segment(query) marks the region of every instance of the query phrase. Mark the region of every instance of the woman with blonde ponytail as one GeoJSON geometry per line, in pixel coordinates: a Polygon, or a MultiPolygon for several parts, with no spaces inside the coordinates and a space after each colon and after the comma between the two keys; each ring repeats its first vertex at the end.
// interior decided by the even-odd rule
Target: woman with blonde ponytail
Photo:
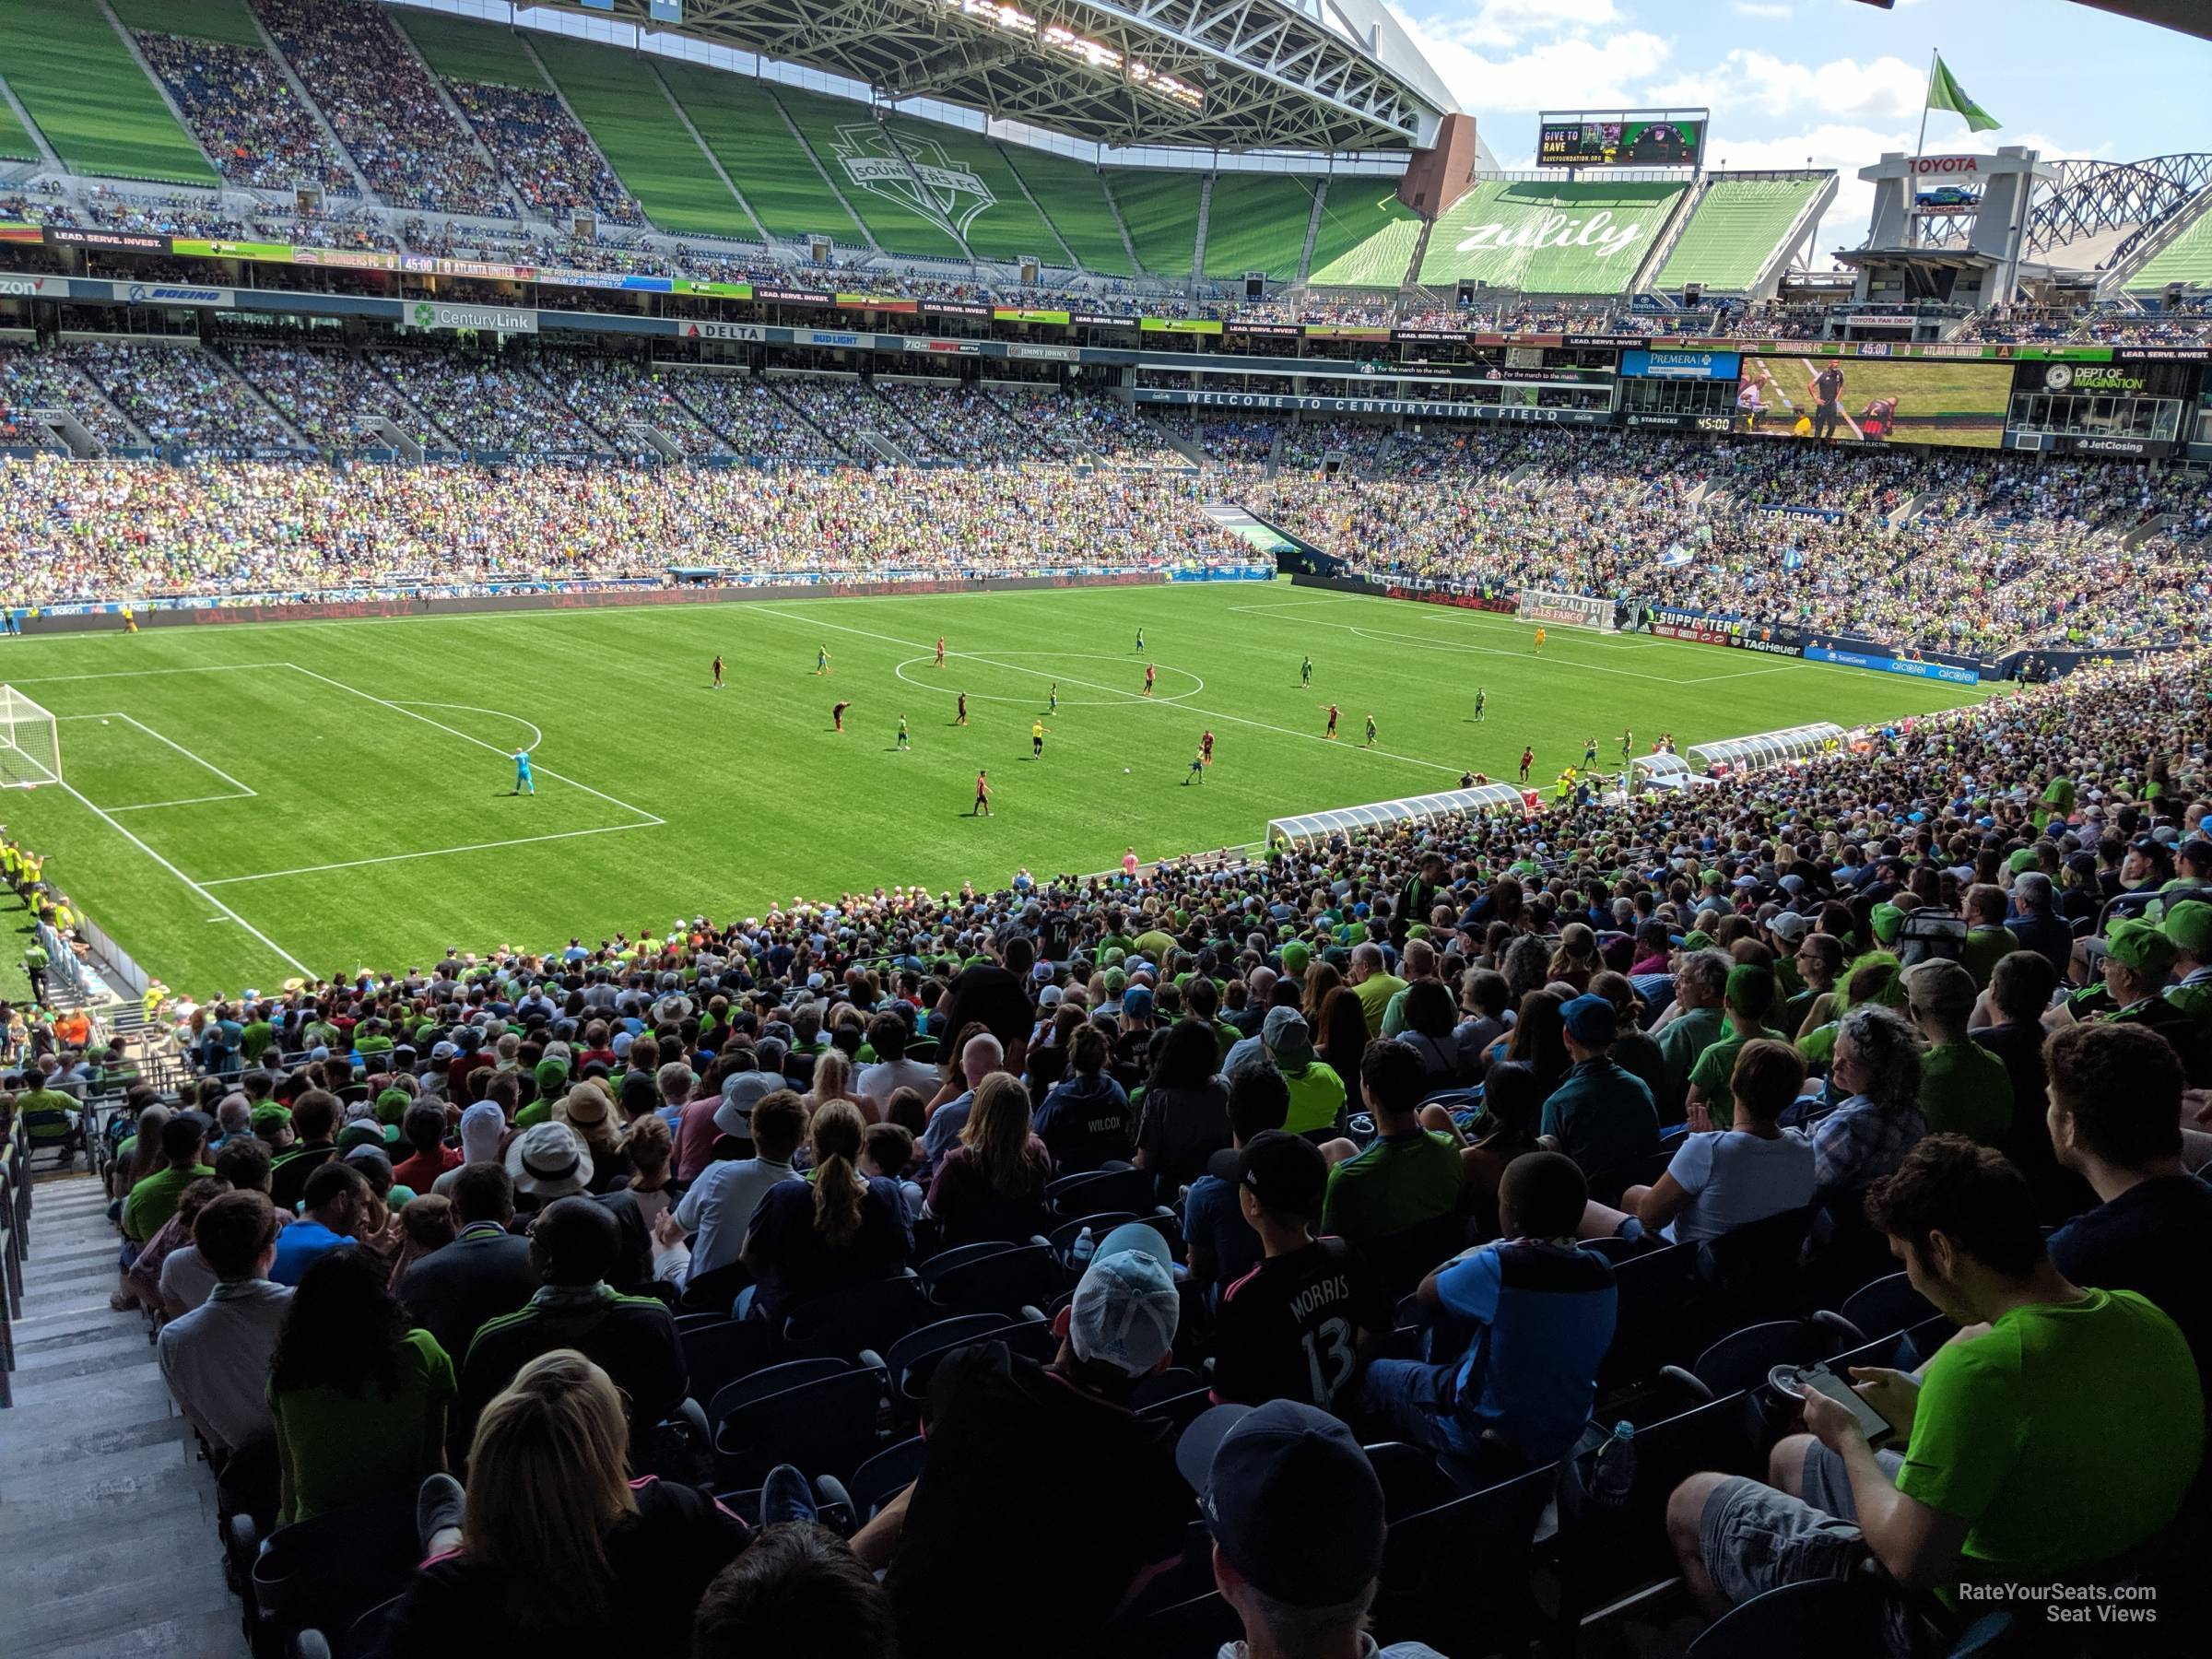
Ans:
{"type": "Polygon", "coordinates": [[[740,1258],[757,1280],[738,1300],[741,1312],[779,1320],[799,1304],[843,1288],[889,1277],[901,1268],[912,1252],[912,1217],[897,1181],[862,1175],[858,1163],[865,1125],[858,1109],[846,1100],[823,1101],[808,1124],[813,1167],[806,1178],[782,1182],[767,1189],[755,1211],[740,1258]]]}
{"type": "Polygon", "coordinates": [[[709,1583],[746,1542],[744,1524],[709,1497],[689,1486],[627,1477],[628,1430],[621,1395],[606,1371],[574,1349],[555,1349],[528,1362],[481,1414],[472,1441],[466,1489],[445,1475],[426,1480],[418,1508],[428,1555],[387,1625],[382,1651],[392,1653],[497,1652],[521,1645],[535,1651],[688,1653],[691,1614],[709,1583]]]}

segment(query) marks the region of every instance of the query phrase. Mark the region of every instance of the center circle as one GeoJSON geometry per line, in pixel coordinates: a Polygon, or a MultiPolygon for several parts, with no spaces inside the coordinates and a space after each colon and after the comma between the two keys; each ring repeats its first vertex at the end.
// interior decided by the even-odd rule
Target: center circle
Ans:
{"type": "MultiPolygon", "coordinates": [[[[1141,696],[1141,661],[1135,654],[1082,653],[1032,651],[1004,651],[982,654],[953,652],[947,653],[947,667],[963,661],[985,670],[1017,659],[1041,659],[1054,662],[1110,662],[1132,668],[1139,686],[1126,694],[1109,697],[1059,697],[1060,707],[1118,707],[1135,704],[1182,702],[1204,690],[1206,681],[1194,673],[1164,664],[1157,665],[1161,684],[1169,683],[1169,676],[1191,683],[1171,693],[1158,690],[1150,700],[1141,696]]],[[[1014,704],[1026,707],[1042,706],[1053,675],[1049,670],[1023,668],[1012,672],[1034,677],[1040,683],[1036,693],[1028,697],[969,691],[970,701],[1014,704]]],[[[894,677],[913,687],[957,697],[962,688],[948,678],[934,680],[914,677],[906,671],[914,665],[935,664],[934,653],[924,653],[901,661],[894,669],[894,677]]]]}

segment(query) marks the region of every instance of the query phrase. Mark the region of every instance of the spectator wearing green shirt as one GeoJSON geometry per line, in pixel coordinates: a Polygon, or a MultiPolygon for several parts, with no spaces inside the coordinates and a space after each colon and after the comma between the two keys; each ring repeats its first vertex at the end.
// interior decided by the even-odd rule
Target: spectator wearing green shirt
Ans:
{"type": "MultiPolygon", "coordinates": [[[[1803,1403],[1807,1433],[1785,1437],[1769,1455],[1769,1483],[1711,1473],[1690,1476],[1669,1498],[1667,1529],[1693,1594],[1714,1615],[1768,1590],[1811,1579],[1856,1577],[1871,1556],[1902,1592],[1950,1591],[1975,1583],[2032,1585],[2095,1571],[2155,1538],[2175,1517],[2195,1477],[2205,1440],[2204,1399],[2187,1344],[2175,1324],[2138,1293],[2075,1287],[2049,1259],[2029,1183],[1997,1153],[1956,1135],[1927,1136],[1868,1195],[1867,1213],[1924,1296],[1965,1330],[1915,1375],[1883,1368],[1853,1368],[1856,1391],[1888,1422],[1905,1449],[1875,1451],[1850,1409],[1808,1388],[1803,1403]]],[[[1912,1612],[1893,1596],[1891,1631],[1911,1630],[1912,1612]]]]}
{"type": "Polygon", "coordinates": [[[1333,1133],[1339,1127],[1347,1099],[1346,1086],[1336,1071],[1319,1059],[1312,1041],[1310,1027],[1294,1007],[1279,1006],[1270,1009],[1263,1027],[1263,1050],[1282,1074],[1291,1100],[1285,1128],[1294,1134],[1333,1133]]]}
{"type": "Polygon", "coordinates": [[[121,1219],[125,1238],[142,1246],[176,1213],[184,1189],[195,1180],[215,1173],[203,1160],[209,1120],[195,1112],[177,1112],[160,1128],[160,1147],[165,1167],[135,1183],[125,1200],[121,1219]]]}
{"type": "MultiPolygon", "coordinates": [[[[1613,1060],[1610,1053],[1618,1027],[1614,1005],[1600,995],[1585,994],[1570,1000],[1560,1010],[1563,1040],[1571,1064],[1564,1078],[1545,1102],[1540,1129],[1589,1176],[1620,1172],[1658,1150],[1658,1121],[1649,1087],[1613,1060]]],[[[1599,1186],[1609,1197],[1618,1195],[1620,1181],[1599,1186]]]]}
{"type": "Polygon", "coordinates": [[[2003,1061],[1971,1038],[1968,1026],[1980,992],[1963,965],[1936,958],[1914,965],[1902,972],[1910,1016],[1927,1044],[1922,1057],[1921,1111],[1929,1133],[1959,1133],[1985,1147],[2002,1148],[2007,1139],[2016,1108],[2011,1079],[2003,1061]]]}
{"type": "Polygon", "coordinates": [[[1320,1230],[1359,1244],[1400,1234],[1460,1208],[1465,1188],[1465,1165],[1457,1138],[1421,1128],[1418,1113],[1427,1075],[1418,1054],[1403,1044],[1379,1038],[1367,1045],[1360,1061],[1360,1082],[1379,1133],[1375,1141],[1330,1170],[1320,1230]]]}
{"type": "Polygon", "coordinates": [[[1387,971],[1381,947],[1371,940],[1359,943],[1351,952],[1349,982],[1363,1010],[1370,1038],[1382,1034],[1383,1018],[1391,999],[1406,989],[1406,981],[1387,971]]]}
{"type": "Polygon", "coordinates": [[[1701,947],[1681,957],[1675,972],[1675,1003],[1652,1031],[1665,1066],[1665,1092],[1656,1102],[1662,1124],[1682,1122],[1689,1072],[1704,1048],[1723,1035],[1725,1023],[1722,1006],[1732,959],[1724,951],[1701,947]]]}
{"type": "Polygon", "coordinates": [[[1396,1038],[1407,1029],[1405,1012],[1407,993],[1413,982],[1438,980],[1438,959],[1435,947],[1425,937],[1408,939],[1402,954],[1402,965],[1406,971],[1407,984],[1390,996],[1385,1005],[1379,1035],[1396,1038]]]}
{"type": "Polygon", "coordinates": [[[1763,1023],[1773,1004],[1775,986],[1771,968],[1739,963],[1729,970],[1724,981],[1725,1028],[1721,1036],[1704,1049],[1689,1071],[1685,1115],[1693,1133],[1732,1127],[1734,1101],[1731,1082],[1738,1054],[1747,1043],[1768,1034],[1763,1023]]]}
{"type": "Polygon", "coordinates": [[[1961,917],[1969,925],[1960,960],[1971,976],[1977,992],[1986,987],[1996,962],[2022,946],[2019,938],[2006,924],[2010,912],[2010,900],[2004,889],[1993,884],[1981,883],[1969,887],[1961,901],[1961,917]]]}

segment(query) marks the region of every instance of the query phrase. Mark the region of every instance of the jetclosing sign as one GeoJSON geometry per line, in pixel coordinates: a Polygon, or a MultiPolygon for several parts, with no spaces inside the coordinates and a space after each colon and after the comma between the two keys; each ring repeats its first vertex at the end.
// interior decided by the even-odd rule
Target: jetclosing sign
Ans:
{"type": "Polygon", "coordinates": [[[539,312],[530,309],[422,300],[406,303],[402,310],[406,326],[423,331],[476,331],[506,334],[535,334],[539,332],[539,312]]]}
{"type": "Polygon", "coordinates": [[[1670,379],[1734,381],[1739,377],[1740,355],[1733,350],[1657,350],[1637,347],[1623,352],[1620,370],[1624,377],[1670,379]]]}

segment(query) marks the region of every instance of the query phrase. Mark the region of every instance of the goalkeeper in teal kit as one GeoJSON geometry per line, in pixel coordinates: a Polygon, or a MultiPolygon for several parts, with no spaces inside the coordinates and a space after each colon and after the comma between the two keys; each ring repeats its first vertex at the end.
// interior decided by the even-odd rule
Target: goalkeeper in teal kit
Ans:
{"type": "Polygon", "coordinates": [[[527,749],[515,751],[512,757],[515,764],[516,773],[513,794],[535,795],[535,790],[530,754],[527,749]]]}

